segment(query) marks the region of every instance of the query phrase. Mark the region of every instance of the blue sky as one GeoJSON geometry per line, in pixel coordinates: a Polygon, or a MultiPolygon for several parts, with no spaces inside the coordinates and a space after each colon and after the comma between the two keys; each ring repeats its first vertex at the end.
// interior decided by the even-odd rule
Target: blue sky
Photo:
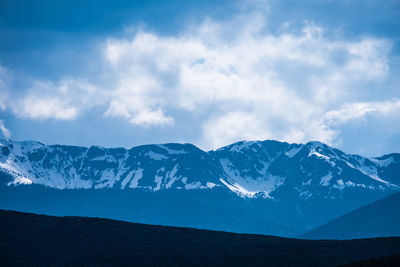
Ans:
{"type": "Polygon", "coordinates": [[[348,152],[371,156],[400,151],[400,1],[283,1],[271,0],[225,1],[0,1],[0,136],[17,140],[35,139],[48,144],[56,143],[82,145],[120,146],[128,147],[145,143],[188,142],[193,143],[204,149],[213,149],[239,140],[270,139],[292,142],[322,141],[348,152]]]}

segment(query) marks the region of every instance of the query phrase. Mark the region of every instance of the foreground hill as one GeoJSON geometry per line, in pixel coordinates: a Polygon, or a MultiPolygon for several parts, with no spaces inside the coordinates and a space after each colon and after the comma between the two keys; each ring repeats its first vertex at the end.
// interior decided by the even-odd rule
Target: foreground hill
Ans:
{"type": "Polygon", "coordinates": [[[162,265],[187,266],[206,265],[273,266],[332,266],[379,257],[394,255],[400,253],[400,238],[384,238],[341,241],[323,241],[291,239],[269,236],[241,234],[161,226],[138,224],[95,218],[73,217],[55,217],[0,210],[0,262],[4,265],[39,265],[43,266],[54,265],[82,265],[86,266],[101,265],[162,265]]]}
{"type": "Polygon", "coordinates": [[[347,239],[373,237],[390,236],[400,236],[400,193],[396,193],[396,194],[355,210],[338,218],[303,235],[304,238],[321,239],[347,239]]]}
{"type": "Polygon", "coordinates": [[[382,257],[355,262],[343,265],[343,267],[389,267],[400,266],[400,254],[396,254],[398,255],[382,257]]]}
{"type": "Polygon", "coordinates": [[[0,209],[9,209],[54,215],[71,215],[94,216],[148,223],[202,228],[206,229],[277,235],[292,237],[306,232],[350,211],[400,191],[400,154],[391,154],[375,158],[368,158],[348,154],[319,142],[309,142],[305,144],[291,144],[269,140],[263,141],[238,142],[213,151],[204,151],[191,144],[142,145],[128,149],[123,148],[83,147],[60,145],[47,145],[34,141],[22,141],[0,140],[0,209]]]}

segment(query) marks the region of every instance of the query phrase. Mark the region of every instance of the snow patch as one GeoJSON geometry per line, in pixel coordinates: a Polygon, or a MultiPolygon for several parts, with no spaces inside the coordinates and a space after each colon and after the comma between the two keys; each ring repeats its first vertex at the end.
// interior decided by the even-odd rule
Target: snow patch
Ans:
{"type": "Polygon", "coordinates": [[[157,146],[167,151],[169,155],[170,154],[172,155],[177,154],[187,154],[188,152],[184,150],[176,150],[168,148],[166,145],[159,145],[157,146]]]}
{"type": "Polygon", "coordinates": [[[112,163],[116,162],[115,158],[113,156],[109,155],[105,155],[96,157],[90,159],[90,161],[105,161],[111,163],[112,163]]]}
{"type": "Polygon", "coordinates": [[[135,171],[135,175],[129,186],[129,188],[138,188],[138,184],[139,180],[143,177],[143,170],[144,169],[140,168],[135,171]]]}
{"type": "Polygon", "coordinates": [[[320,184],[322,186],[329,186],[329,183],[330,181],[333,177],[331,172],[330,172],[325,176],[321,177],[320,184]]]}
{"type": "Polygon", "coordinates": [[[215,187],[216,186],[218,186],[216,184],[211,182],[207,182],[206,185],[206,187],[211,189],[215,187]]]}
{"type": "Polygon", "coordinates": [[[345,185],[342,179],[338,179],[340,180],[337,180],[336,184],[333,185],[333,187],[339,189],[339,190],[343,190],[345,187],[345,185]]]}
{"type": "Polygon", "coordinates": [[[132,176],[135,171],[130,171],[132,172],[129,172],[121,183],[121,189],[124,189],[127,183],[131,180],[132,176]]]}
{"type": "Polygon", "coordinates": [[[268,196],[269,194],[281,185],[282,185],[285,179],[284,177],[274,176],[269,174],[265,171],[262,176],[258,177],[250,177],[239,174],[241,173],[236,169],[234,169],[232,163],[227,159],[221,159],[220,162],[222,167],[228,178],[227,179],[224,184],[226,185],[226,183],[230,184],[229,189],[238,193],[239,192],[241,196],[254,197],[257,193],[262,193],[268,196]],[[235,188],[234,190],[231,188],[235,188]]]}
{"type": "Polygon", "coordinates": [[[13,185],[19,185],[24,184],[26,185],[34,183],[29,179],[25,177],[15,177],[15,179],[11,182],[10,182],[7,184],[8,186],[13,185]]]}
{"type": "Polygon", "coordinates": [[[293,148],[288,151],[284,152],[286,153],[284,154],[290,158],[293,158],[303,147],[301,144],[300,146],[296,148],[296,147],[293,148]]]}
{"type": "Polygon", "coordinates": [[[162,176],[155,176],[155,180],[154,180],[156,184],[156,187],[152,190],[157,191],[161,189],[161,185],[163,178],[162,176]]]}
{"type": "Polygon", "coordinates": [[[368,166],[364,164],[364,162],[363,160],[360,164],[359,160],[358,163],[361,165],[357,167],[350,163],[346,161],[346,164],[350,167],[359,171],[372,179],[377,181],[388,185],[390,184],[389,182],[382,179],[377,175],[377,170],[376,166],[368,166]]]}
{"type": "Polygon", "coordinates": [[[314,155],[318,157],[326,160],[329,161],[330,157],[323,155],[320,153],[314,150],[310,151],[310,152],[308,156],[309,157],[313,155],[314,155]]]}
{"type": "Polygon", "coordinates": [[[171,171],[167,173],[167,177],[166,177],[168,181],[168,182],[165,187],[167,188],[167,189],[171,187],[174,182],[178,179],[175,175],[178,169],[178,164],[176,164],[171,171]]]}
{"type": "Polygon", "coordinates": [[[370,160],[374,162],[380,166],[381,167],[385,167],[385,168],[389,166],[391,164],[395,162],[394,158],[392,157],[388,157],[388,158],[380,160],[375,158],[371,159],[370,160]]]}
{"type": "Polygon", "coordinates": [[[256,143],[258,142],[255,141],[242,141],[244,142],[240,142],[232,146],[229,151],[236,152],[242,152],[242,150],[247,148],[251,146],[256,143]]]}
{"type": "Polygon", "coordinates": [[[185,185],[185,189],[199,189],[204,188],[200,185],[202,184],[198,181],[196,182],[195,182],[188,184],[185,185]]]}
{"type": "Polygon", "coordinates": [[[101,178],[100,176],[99,184],[95,185],[95,189],[99,189],[107,187],[107,186],[111,188],[113,185],[115,181],[114,169],[107,169],[101,173],[101,178]]]}
{"type": "Polygon", "coordinates": [[[305,199],[309,199],[312,195],[312,193],[307,190],[305,191],[301,191],[299,195],[300,198],[305,199]]]}
{"type": "Polygon", "coordinates": [[[165,155],[153,152],[154,151],[150,151],[145,154],[145,155],[149,157],[154,160],[164,160],[170,158],[165,155]]]}

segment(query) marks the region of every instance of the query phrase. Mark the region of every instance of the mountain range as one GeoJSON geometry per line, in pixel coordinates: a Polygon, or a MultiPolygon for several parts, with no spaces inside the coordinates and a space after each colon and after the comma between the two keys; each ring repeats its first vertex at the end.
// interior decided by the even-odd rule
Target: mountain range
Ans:
{"type": "Polygon", "coordinates": [[[400,191],[400,154],[396,153],[370,158],[348,154],[320,142],[309,142],[305,144],[291,144],[275,141],[242,141],[211,151],[204,151],[191,144],[168,144],[136,146],[130,149],[121,148],[85,147],[61,145],[47,145],[34,141],[22,141],[0,140],[0,208],[59,215],[95,216],[139,222],[249,233],[256,233],[286,236],[298,236],[351,211],[400,191]]]}

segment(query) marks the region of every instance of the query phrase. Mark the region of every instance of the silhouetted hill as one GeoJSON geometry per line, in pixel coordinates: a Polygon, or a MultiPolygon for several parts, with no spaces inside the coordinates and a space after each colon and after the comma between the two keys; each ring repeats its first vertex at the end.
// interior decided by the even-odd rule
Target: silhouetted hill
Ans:
{"type": "Polygon", "coordinates": [[[400,253],[400,238],[384,238],[340,241],[330,240],[302,240],[260,235],[238,234],[223,232],[172,227],[138,224],[96,218],[74,217],[57,217],[0,210],[0,259],[1,265],[9,266],[22,265],[39,265],[43,266],[56,265],[83,265],[87,266],[104,265],[129,265],[144,266],[153,265],[196,266],[200,265],[215,266],[227,265],[254,266],[333,266],[367,259],[394,255],[400,253]]]}
{"type": "Polygon", "coordinates": [[[365,238],[388,236],[400,236],[400,193],[395,194],[355,210],[336,219],[303,235],[304,238],[319,239],[342,239],[365,238]]]}
{"type": "Polygon", "coordinates": [[[373,267],[371,266],[387,267],[400,266],[400,254],[397,255],[382,257],[356,262],[354,262],[347,264],[342,265],[342,267],[373,267]]]}

